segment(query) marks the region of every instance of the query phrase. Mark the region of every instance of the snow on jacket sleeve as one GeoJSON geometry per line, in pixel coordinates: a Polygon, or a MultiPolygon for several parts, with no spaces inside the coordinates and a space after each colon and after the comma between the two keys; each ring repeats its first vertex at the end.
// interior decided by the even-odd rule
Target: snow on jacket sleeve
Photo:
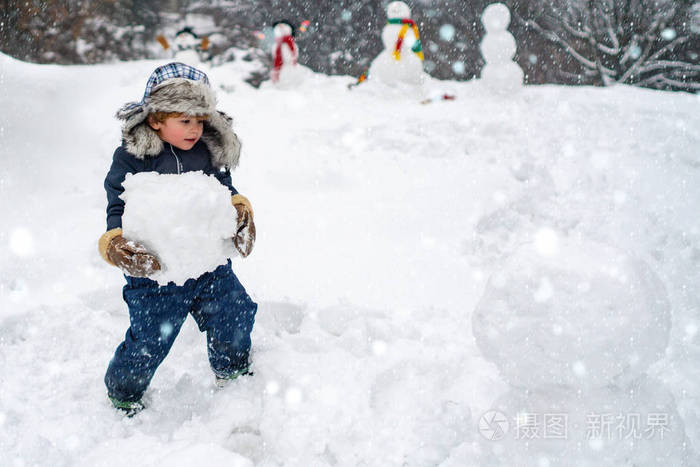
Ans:
{"type": "Polygon", "coordinates": [[[104,184],[107,196],[107,231],[122,227],[122,215],[124,211],[124,202],[119,196],[123,193],[124,189],[122,185],[127,173],[137,173],[143,171],[145,167],[144,161],[136,158],[120,146],[114,153],[112,164],[105,179],[104,184]]]}
{"type": "Polygon", "coordinates": [[[214,175],[220,182],[230,190],[232,196],[231,201],[233,205],[240,204],[245,205],[248,211],[250,216],[252,217],[253,213],[251,204],[249,200],[244,196],[238,193],[238,192],[233,186],[230,172],[227,168],[226,170],[215,170],[214,175]]]}
{"type": "Polygon", "coordinates": [[[218,170],[214,169],[214,176],[219,180],[221,184],[227,187],[230,191],[232,196],[238,194],[238,191],[233,187],[232,183],[232,179],[230,171],[228,169],[224,170],[218,170]]]}

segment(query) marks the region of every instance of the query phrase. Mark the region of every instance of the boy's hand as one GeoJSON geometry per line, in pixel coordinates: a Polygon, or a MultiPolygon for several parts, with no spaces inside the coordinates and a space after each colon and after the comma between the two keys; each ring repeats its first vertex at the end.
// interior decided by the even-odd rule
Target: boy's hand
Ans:
{"type": "Polygon", "coordinates": [[[256,237],[256,231],[252,213],[248,207],[242,203],[237,203],[233,205],[236,208],[238,216],[238,222],[236,235],[233,238],[234,245],[243,258],[247,257],[252,252],[256,237]]]}
{"type": "Polygon", "coordinates": [[[129,276],[138,277],[147,277],[160,270],[161,266],[156,257],[150,253],[141,245],[135,242],[127,240],[123,236],[119,235],[112,239],[107,248],[107,255],[110,261],[111,261],[129,276]]]}

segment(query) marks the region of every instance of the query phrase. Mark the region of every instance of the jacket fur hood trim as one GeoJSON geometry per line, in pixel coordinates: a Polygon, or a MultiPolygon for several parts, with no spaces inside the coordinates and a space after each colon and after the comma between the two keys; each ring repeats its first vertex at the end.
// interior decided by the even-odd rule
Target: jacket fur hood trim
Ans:
{"type": "Polygon", "coordinates": [[[122,121],[122,135],[126,150],[138,158],[143,159],[148,156],[157,156],[164,148],[163,142],[147,122],[148,115],[154,112],[167,112],[180,113],[191,116],[202,115],[209,116],[204,125],[204,130],[201,138],[211,153],[212,163],[215,167],[233,169],[238,165],[241,145],[232,127],[232,118],[222,112],[216,110],[216,102],[214,94],[210,87],[202,81],[195,81],[184,78],[171,78],[155,87],[142,103],[127,103],[117,112],[116,117],[122,121]]]}

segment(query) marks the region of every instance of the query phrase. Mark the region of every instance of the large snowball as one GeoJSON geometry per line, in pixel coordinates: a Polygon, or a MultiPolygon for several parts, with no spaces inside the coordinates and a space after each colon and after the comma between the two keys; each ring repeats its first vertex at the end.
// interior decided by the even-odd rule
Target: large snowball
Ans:
{"type": "Polygon", "coordinates": [[[532,388],[544,385],[562,385],[583,389],[596,388],[611,384],[623,384],[642,373],[663,354],[668,342],[670,325],[669,306],[665,290],[658,278],[645,264],[609,246],[586,241],[561,240],[552,232],[539,234],[533,244],[522,247],[490,278],[483,296],[473,315],[473,331],[477,342],[485,357],[495,363],[506,380],[513,385],[532,388]]]}
{"type": "Polygon", "coordinates": [[[410,50],[402,52],[402,57],[400,61],[395,60],[390,50],[384,50],[375,59],[370,66],[369,77],[369,82],[378,82],[390,86],[398,85],[420,86],[425,82],[426,78],[422,68],[422,62],[410,50]]]}
{"type": "Polygon", "coordinates": [[[222,264],[236,254],[232,241],[237,221],[237,213],[231,202],[231,193],[215,177],[205,175],[201,172],[189,172],[177,175],[148,172],[128,176],[123,184],[125,190],[121,197],[126,203],[122,220],[124,237],[141,243],[158,257],[163,270],[151,277],[160,284],[166,284],[171,281],[181,286],[188,278],[196,278],[222,264]]]}
{"type": "Polygon", "coordinates": [[[274,83],[277,88],[282,89],[293,89],[297,88],[304,83],[312,83],[314,79],[314,73],[305,66],[288,62],[285,63],[280,71],[278,83],[274,83]]]}
{"type": "Polygon", "coordinates": [[[512,95],[522,88],[524,73],[517,63],[511,62],[495,65],[488,64],[483,68],[481,73],[480,82],[492,93],[499,96],[506,95],[512,95]]]}

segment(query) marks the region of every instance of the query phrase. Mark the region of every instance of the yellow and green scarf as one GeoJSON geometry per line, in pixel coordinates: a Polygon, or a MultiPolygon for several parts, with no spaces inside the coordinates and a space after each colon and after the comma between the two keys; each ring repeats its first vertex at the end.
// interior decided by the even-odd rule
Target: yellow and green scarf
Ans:
{"type": "Polygon", "coordinates": [[[397,41],[394,48],[393,55],[394,59],[398,61],[401,59],[401,47],[406,33],[411,26],[416,40],[411,49],[418,56],[421,61],[424,60],[424,57],[418,29],[414,21],[410,19],[394,18],[388,18],[387,24],[403,25],[399,32],[397,41]]]}

